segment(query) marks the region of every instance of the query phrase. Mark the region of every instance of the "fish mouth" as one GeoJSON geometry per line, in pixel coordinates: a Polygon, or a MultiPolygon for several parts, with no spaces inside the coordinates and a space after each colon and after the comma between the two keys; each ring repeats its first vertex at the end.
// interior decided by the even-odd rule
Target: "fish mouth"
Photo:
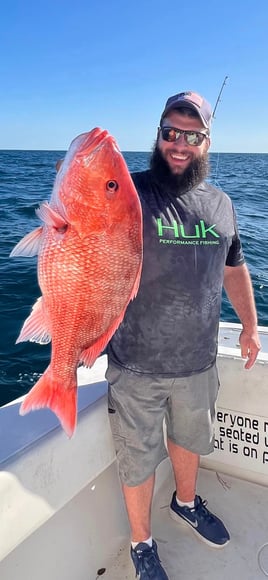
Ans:
{"type": "Polygon", "coordinates": [[[59,183],[64,177],[65,173],[75,157],[77,163],[88,167],[100,149],[114,150],[114,152],[120,155],[120,150],[119,150],[115,140],[109,133],[109,132],[98,127],[97,127],[88,132],[86,132],[79,135],[72,141],[58,172],[57,177],[59,183]]]}
{"type": "Polygon", "coordinates": [[[85,133],[78,136],[75,141],[79,147],[80,151],[79,152],[78,157],[83,157],[88,156],[88,160],[90,160],[91,156],[94,155],[99,148],[108,142],[112,145],[115,150],[118,151],[118,148],[114,139],[108,132],[107,130],[103,130],[97,126],[96,128],[92,129],[89,133],[85,133]]]}

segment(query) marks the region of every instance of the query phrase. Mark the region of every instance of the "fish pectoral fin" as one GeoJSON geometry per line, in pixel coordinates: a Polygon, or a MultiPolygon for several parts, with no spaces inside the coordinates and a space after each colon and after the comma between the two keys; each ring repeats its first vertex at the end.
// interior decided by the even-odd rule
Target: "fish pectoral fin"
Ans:
{"type": "Polygon", "coordinates": [[[56,210],[52,209],[48,202],[43,202],[40,206],[36,211],[37,216],[47,225],[50,226],[57,228],[62,228],[67,225],[67,222],[65,218],[61,215],[56,210]]]}
{"type": "Polygon", "coordinates": [[[40,226],[22,238],[19,243],[15,246],[10,254],[10,257],[18,256],[25,257],[31,257],[37,255],[39,251],[40,240],[42,235],[43,228],[44,227],[40,226]]]}
{"type": "Polygon", "coordinates": [[[51,341],[51,337],[46,318],[45,313],[44,305],[42,296],[40,297],[33,306],[31,314],[27,318],[24,323],[18,338],[17,337],[16,343],[27,341],[34,342],[41,344],[47,344],[51,341]]]}

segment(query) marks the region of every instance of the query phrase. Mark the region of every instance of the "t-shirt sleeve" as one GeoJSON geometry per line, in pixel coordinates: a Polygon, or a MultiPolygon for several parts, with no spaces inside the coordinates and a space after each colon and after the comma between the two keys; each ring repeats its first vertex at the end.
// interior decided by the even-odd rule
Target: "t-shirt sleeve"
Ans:
{"type": "Polygon", "coordinates": [[[234,228],[235,232],[233,237],[231,246],[230,246],[226,261],[226,265],[229,266],[233,267],[241,265],[245,262],[242,246],[239,233],[235,211],[233,206],[233,212],[234,228]]]}

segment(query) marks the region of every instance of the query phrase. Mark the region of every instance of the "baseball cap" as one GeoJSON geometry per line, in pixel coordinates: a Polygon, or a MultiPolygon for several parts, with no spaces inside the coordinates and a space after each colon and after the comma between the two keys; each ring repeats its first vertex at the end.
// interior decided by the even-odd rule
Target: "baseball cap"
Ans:
{"type": "Polygon", "coordinates": [[[179,93],[168,98],[166,103],[165,108],[161,116],[161,121],[167,114],[169,112],[174,109],[178,109],[182,107],[187,107],[197,112],[205,128],[209,129],[211,124],[212,118],[212,109],[210,104],[200,95],[194,92],[189,91],[179,93]]]}

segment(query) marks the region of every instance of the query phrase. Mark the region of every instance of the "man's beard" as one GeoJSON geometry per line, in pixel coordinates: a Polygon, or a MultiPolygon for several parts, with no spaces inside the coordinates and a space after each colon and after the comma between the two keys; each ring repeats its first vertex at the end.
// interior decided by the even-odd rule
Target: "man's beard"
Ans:
{"type": "Polygon", "coordinates": [[[174,174],[167,163],[157,145],[155,143],[150,162],[150,168],[154,178],[160,185],[164,187],[173,194],[180,195],[192,189],[204,180],[208,176],[209,170],[209,161],[207,152],[200,157],[194,159],[185,170],[182,174],[174,174]]]}

